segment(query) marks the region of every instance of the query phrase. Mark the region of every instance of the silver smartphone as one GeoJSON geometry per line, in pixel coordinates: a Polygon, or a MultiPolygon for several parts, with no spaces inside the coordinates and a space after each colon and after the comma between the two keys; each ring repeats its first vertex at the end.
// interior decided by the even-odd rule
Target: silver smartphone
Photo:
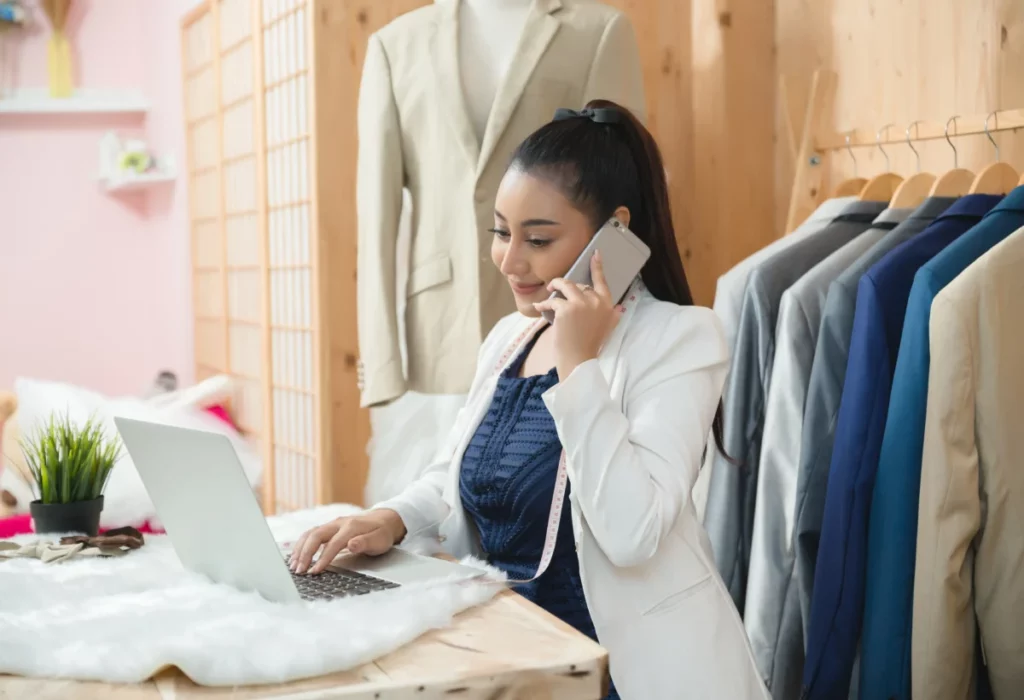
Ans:
{"type": "MultiPolygon", "coordinates": [[[[627,292],[629,287],[650,256],[650,248],[614,216],[602,226],[563,278],[570,282],[592,286],[591,269],[591,260],[596,251],[601,251],[604,273],[614,303],[618,304],[627,292]]],[[[554,321],[554,312],[545,310],[541,313],[549,323],[554,321]]],[[[562,294],[556,291],[548,298],[563,298],[562,294]]]]}

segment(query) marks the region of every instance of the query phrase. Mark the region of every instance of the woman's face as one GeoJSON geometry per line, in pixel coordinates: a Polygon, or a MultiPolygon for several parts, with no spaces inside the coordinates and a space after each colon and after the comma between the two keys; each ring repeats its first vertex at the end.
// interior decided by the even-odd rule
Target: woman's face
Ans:
{"type": "Polygon", "coordinates": [[[536,317],[541,314],[532,306],[550,296],[545,286],[553,279],[565,275],[596,232],[587,217],[573,206],[554,185],[512,167],[504,176],[496,195],[494,236],[491,249],[493,262],[507,279],[514,295],[518,311],[527,316],[536,317]]]}

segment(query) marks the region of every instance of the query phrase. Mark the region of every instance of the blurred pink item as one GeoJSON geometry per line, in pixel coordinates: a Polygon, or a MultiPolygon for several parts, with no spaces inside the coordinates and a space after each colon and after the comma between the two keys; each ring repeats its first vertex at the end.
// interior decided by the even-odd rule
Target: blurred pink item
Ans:
{"type": "Polygon", "coordinates": [[[227,424],[237,431],[239,427],[237,427],[224,407],[220,405],[205,406],[205,410],[219,418],[227,424]]]}
{"type": "MultiPolygon", "coordinates": [[[[34,532],[32,525],[31,516],[28,514],[22,514],[0,519],[0,539],[6,539],[17,535],[30,534],[34,532]]],[[[138,529],[141,533],[159,534],[163,534],[164,530],[157,528],[151,528],[148,522],[142,524],[138,529]]],[[[106,530],[101,528],[100,532],[105,532],[106,530]]]]}

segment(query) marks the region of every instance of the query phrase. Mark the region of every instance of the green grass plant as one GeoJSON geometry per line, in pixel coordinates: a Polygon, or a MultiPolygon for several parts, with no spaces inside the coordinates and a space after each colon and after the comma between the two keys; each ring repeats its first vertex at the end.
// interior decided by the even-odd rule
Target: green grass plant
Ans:
{"type": "Polygon", "coordinates": [[[76,426],[67,414],[61,415],[53,413],[45,424],[41,425],[30,435],[20,441],[25,460],[33,478],[37,497],[44,504],[63,504],[96,499],[102,495],[113,467],[122,454],[123,446],[119,435],[109,436],[94,416],[80,426],[76,426]]]}

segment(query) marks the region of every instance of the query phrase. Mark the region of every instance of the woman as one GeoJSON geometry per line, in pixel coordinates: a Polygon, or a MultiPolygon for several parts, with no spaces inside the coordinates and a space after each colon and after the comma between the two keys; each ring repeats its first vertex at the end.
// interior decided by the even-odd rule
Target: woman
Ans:
{"type": "Polygon", "coordinates": [[[563,449],[569,488],[548,569],[516,590],[599,642],[609,651],[613,698],[629,700],[674,700],[685,697],[737,700],[768,697],[753,664],[740,619],[714,567],[710,547],[689,498],[710,429],[721,446],[721,427],[717,412],[729,358],[714,312],[693,305],[674,233],[661,157],[651,135],[627,110],[607,101],[594,101],[582,113],[563,110],[519,146],[497,192],[491,256],[510,284],[519,312],[501,320],[484,341],[467,402],[439,462],[400,495],[361,515],[341,518],[303,534],[290,561],[295,572],[319,573],[345,546],[354,553],[381,554],[409,535],[437,534],[452,554],[481,554],[515,580],[530,580],[538,568],[563,449]],[[614,215],[649,246],[652,255],[623,301],[610,298],[599,257],[592,264],[593,287],[578,287],[561,279],[597,230],[614,215]],[[544,309],[555,312],[553,325],[538,319],[544,309]],[[548,300],[556,289],[565,299],[548,300]]]}

